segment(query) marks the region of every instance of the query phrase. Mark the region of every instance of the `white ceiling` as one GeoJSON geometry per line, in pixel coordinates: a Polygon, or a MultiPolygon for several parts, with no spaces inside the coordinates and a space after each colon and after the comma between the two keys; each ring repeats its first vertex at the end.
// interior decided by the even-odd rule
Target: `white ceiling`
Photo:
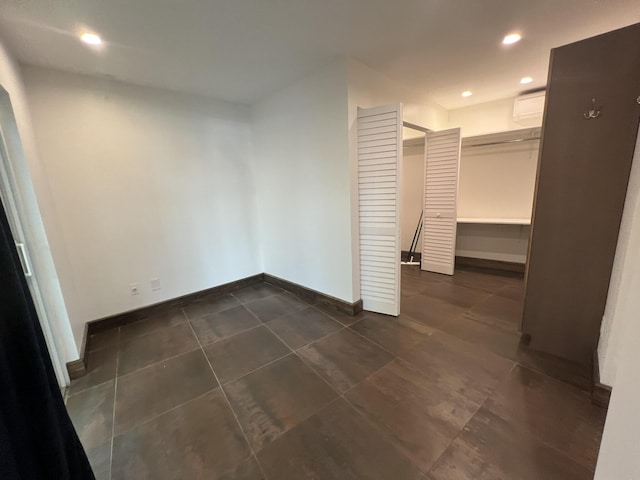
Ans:
{"type": "Polygon", "coordinates": [[[21,62],[83,73],[108,75],[129,82],[195,93],[250,104],[340,55],[348,55],[419,92],[425,98],[449,109],[516,95],[525,89],[518,83],[522,76],[531,76],[536,80],[526,88],[542,87],[546,83],[549,49],[640,21],[640,1],[636,0],[125,0],[1,0],[0,5],[0,36],[21,62]],[[87,30],[98,32],[108,44],[100,51],[91,50],[77,40],[77,33],[87,30]],[[513,30],[523,33],[523,41],[508,48],[501,45],[503,35],[513,30]],[[460,93],[469,88],[475,95],[462,99],[460,93]]]}

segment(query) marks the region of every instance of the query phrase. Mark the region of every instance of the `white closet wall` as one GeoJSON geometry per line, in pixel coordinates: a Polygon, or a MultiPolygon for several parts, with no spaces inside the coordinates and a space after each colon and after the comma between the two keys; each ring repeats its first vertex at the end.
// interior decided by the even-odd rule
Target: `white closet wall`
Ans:
{"type": "Polygon", "coordinates": [[[532,209],[539,148],[539,140],[533,140],[510,143],[499,143],[504,136],[508,142],[511,136],[491,135],[464,140],[461,153],[458,214],[459,218],[509,220],[530,220],[532,209]]]}
{"type": "MultiPolygon", "coordinates": [[[[401,245],[403,251],[409,251],[416,227],[423,209],[424,195],[424,181],[423,177],[424,169],[424,146],[418,147],[405,147],[404,150],[402,176],[401,200],[401,245]]],[[[422,251],[422,242],[418,240],[416,249],[417,253],[422,251]]]]}
{"type": "Polygon", "coordinates": [[[463,138],[461,154],[458,214],[457,256],[520,263],[526,262],[539,150],[539,128],[463,138]]]}

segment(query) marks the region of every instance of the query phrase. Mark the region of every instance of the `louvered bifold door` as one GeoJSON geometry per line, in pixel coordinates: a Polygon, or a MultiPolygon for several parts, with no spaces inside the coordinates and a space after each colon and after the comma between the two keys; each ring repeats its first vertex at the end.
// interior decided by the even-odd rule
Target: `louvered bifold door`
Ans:
{"type": "Polygon", "coordinates": [[[461,142],[460,128],[443,131],[427,133],[425,143],[424,214],[422,258],[421,269],[444,274],[453,275],[455,263],[455,252],[457,225],[457,199],[458,177],[461,142]]]}
{"type": "Polygon", "coordinates": [[[360,246],[361,296],[365,310],[396,316],[400,314],[400,257],[401,253],[400,236],[400,177],[402,158],[402,110],[401,104],[358,110],[358,165],[360,246]]]}

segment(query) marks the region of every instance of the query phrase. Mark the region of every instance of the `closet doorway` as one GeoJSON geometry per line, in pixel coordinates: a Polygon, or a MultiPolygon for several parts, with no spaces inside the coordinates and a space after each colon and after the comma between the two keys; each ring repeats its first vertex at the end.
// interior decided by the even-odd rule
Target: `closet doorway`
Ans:
{"type": "Polygon", "coordinates": [[[455,246],[457,219],[457,193],[461,135],[459,128],[435,132],[402,121],[402,104],[396,104],[358,110],[358,195],[359,219],[360,275],[361,294],[364,310],[396,316],[400,315],[402,239],[402,228],[403,126],[419,131],[424,147],[424,158],[421,179],[423,185],[421,199],[423,228],[415,232],[412,244],[420,243],[424,254],[420,265],[423,270],[452,275],[455,263],[455,246]]]}
{"type": "Polygon", "coordinates": [[[460,128],[434,132],[405,122],[403,150],[405,156],[404,167],[402,174],[402,204],[401,221],[402,227],[403,265],[421,265],[422,270],[449,275],[454,274],[457,224],[457,198],[460,151],[460,128]],[[415,132],[423,132],[418,136],[415,132]]]}

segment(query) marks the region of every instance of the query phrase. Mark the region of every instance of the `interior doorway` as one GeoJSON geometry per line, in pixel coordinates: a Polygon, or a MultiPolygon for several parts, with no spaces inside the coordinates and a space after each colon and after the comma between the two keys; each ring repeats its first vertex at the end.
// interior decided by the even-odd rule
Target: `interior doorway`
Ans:
{"type": "Polygon", "coordinates": [[[402,223],[406,223],[404,232],[410,231],[407,220],[403,218],[403,132],[405,128],[418,132],[424,147],[424,160],[421,175],[412,174],[411,180],[420,179],[423,188],[419,194],[421,209],[420,220],[425,224],[423,229],[418,222],[412,238],[409,256],[419,242],[422,246],[421,269],[449,275],[454,274],[457,219],[457,194],[461,136],[459,128],[436,132],[403,121],[401,103],[358,110],[357,157],[358,179],[359,238],[361,295],[364,310],[396,316],[400,314],[401,287],[402,223]]]}
{"type": "Polygon", "coordinates": [[[404,255],[404,264],[415,264],[419,256],[422,270],[449,275],[453,275],[455,266],[458,185],[461,138],[461,130],[457,128],[437,132],[406,123],[404,132],[403,151],[407,156],[405,168],[402,173],[402,195],[403,203],[401,223],[403,227],[403,245],[409,249],[404,255]],[[414,229],[410,228],[412,221],[416,221],[414,229]],[[423,132],[416,136],[414,132],[423,132]]]}
{"type": "Polygon", "coordinates": [[[403,122],[403,167],[401,183],[401,202],[402,206],[400,219],[401,227],[401,242],[402,248],[401,265],[419,266],[421,258],[423,244],[422,240],[424,201],[424,176],[425,134],[431,130],[409,122],[403,122]]]}
{"type": "Polygon", "coordinates": [[[524,274],[539,148],[540,128],[534,128],[463,138],[460,127],[437,132],[402,120],[401,104],[359,110],[358,145],[358,170],[360,234],[361,292],[365,310],[397,316],[400,311],[400,302],[402,277],[399,262],[419,265],[421,270],[453,276],[457,264],[524,274]]]}

